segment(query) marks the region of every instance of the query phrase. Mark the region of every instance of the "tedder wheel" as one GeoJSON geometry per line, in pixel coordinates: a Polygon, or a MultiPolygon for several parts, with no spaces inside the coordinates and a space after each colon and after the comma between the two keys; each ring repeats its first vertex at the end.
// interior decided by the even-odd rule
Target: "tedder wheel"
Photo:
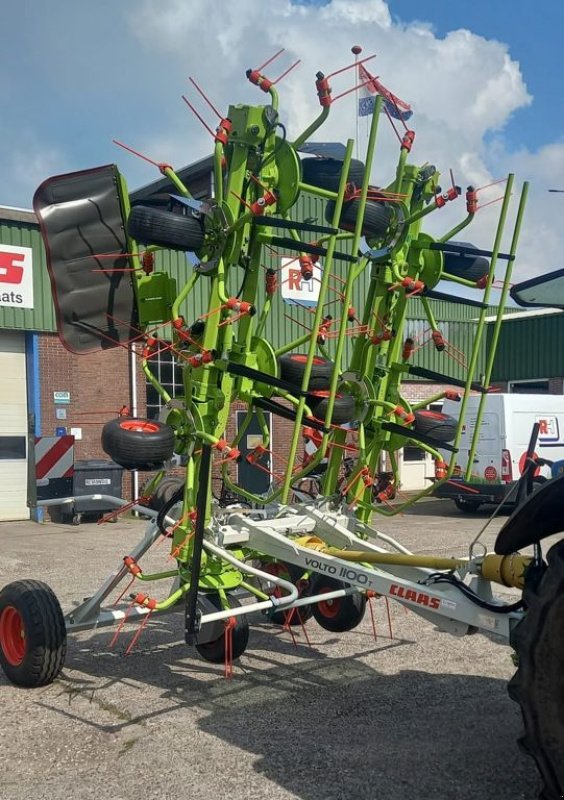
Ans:
{"type": "Polygon", "coordinates": [[[184,484],[183,478],[175,476],[165,476],[159,483],[151,496],[148,507],[158,512],[166,505],[184,484]]]}
{"type": "Polygon", "coordinates": [[[0,663],[7,677],[16,685],[31,688],[47,685],[54,681],[63,667],[66,653],[66,631],[64,617],[58,601],[52,589],[43,582],[32,580],[21,580],[9,584],[0,591],[0,663]]]}
{"type": "MultiPolygon", "coordinates": [[[[307,361],[307,356],[303,354],[294,353],[281,356],[279,360],[281,378],[299,387],[301,387],[303,377],[307,361]]],[[[330,381],[333,369],[333,362],[319,357],[314,357],[308,386],[309,390],[327,389],[330,385],[330,381]]]]}
{"type": "Polygon", "coordinates": [[[102,432],[102,448],[116,463],[127,469],[136,469],[149,471],[161,468],[164,461],[173,457],[175,438],[173,429],[166,424],[153,420],[123,416],[111,420],[104,425],[102,432]]]}
{"type": "MultiPolygon", "coordinates": [[[[302,181],[307,184],[332,191],[338,192],[340,180],[343,167],[343,162],[335,159],[322,157],[320,158],[304,158],[301,163],[302,165],[302,181]]],[[[351,159],[349,170],[347,178],[347,182],[360,188],[364,179],[365,167],[364,163],[356,159],[351,159]]]]}
{"type": "Polygon", "coordinates": [[[458,423],[456,419],[448,415],[433,411],[425,410],[419,410],[414,412],[415,416],[415,430],[434,439],[438,442],[451,442],[455,437],[458,423]]]}
{"type": "MultiPolygon", "coordinates": [[[[481,255],[475,256],[468,254],[461,254],[460,252],[444,250],[444,271],[454,276],[464,278],[470,281],[477,282],[489,274],[490,264],[487,258],[481,255]]],[[[446,243],[446,247],[449,244],[462,246],[470,249],[478,249],[470,243],[452,241],[446,243]]]]}
{"type": "Polygon", "coordinates": [[[469,514],[477,512],[481,505],[479,501],[457,498],[453,500],[457,508],[461,511],[469,514]]]}
{"type": "MultiPolygon", "coordinates": [[[[291,625],[300,625],[310,619],[312,615],[312,606],[305,605],[292,609],[273,612],[268,613],[268,620],[277,625],[283,625],[288,622],[291,625]]],[[[296,576],[291,574],[292,568],[284,562],[270,562],[266,564],[261,563],[259,568],[265,572],[289,581],[293,581],[296,576]]],[[[283,594],[275,584],[271,584],[269,587],[264,589],[266,593],[277,597],[283,594]]]]}
{"type": "MultiPolygon", "coordinates": [[[[349,394],[342,394],[336,393],[332,417],[332,424],[344,424],[354,421],[356,417],[356,402],[354,397],[349,394]]],[[[329,397],[329,391],[318,390],[309,394],[307,399],[307,403],[311,409],[315,417],[320,420],[324,420],[326,416],[327,412],[329,397]]]]}
{"type": "Polygon", "coordinates": [[[190,215],[186,216],[162,209],[140,206],[134,206],[131,210],[127,220],[127,230],[129,235],[138,242],[142,244],[155,244],[167,249],[193,252],[201,248],[204,242],[204,230],[201,220],[190,215]]]}
{"type": "MultiPolygon", "coordinates": [[[[362,233],[368,240],[383,238],[387,231],[393,217],[393,211],[390,204],[370,200],[366,202],[362,229],[362,233]]],[[[354,231],[360,207],[360,200],[356,198],[343,204],[338,227],[348,231],[354,231]]],[[[335,207],[334,201],[329,201],[326,206],[325,217],[328,222],[332,223],[335,207]]]]}
{"type": "MultiPolygon", "coordinates": [[[[249,635],[249,626],[247,616],[240,615],[235,617],[236,622],[234,627],[231,632],[232,638],[232,652],[231,656],[233,660],[239,658],[245,651],[248,643],[249,635]]],[[[194,645],[197,651],[203,659],[209,662],[218,664],[224,662],[226,657],[226,648],[225,635],[223,632],[218,638],[212,641],[194,645]]],[[[220,598],[218,594],[210,594],[206,597],[219,611],[223,610],[220,598]]],[[[240,607],[241,603],[235,597],[230,597],[230,604],[232,608],[240,607]]]]}
{"type": "Polygon", "coordinates": [[[527,610],[524,617],[512,632],[511,643],[518,656],[518,669],[508,686],[510,697],[520,705],[524,724],[524,735],[519,742],[525,752],[534,758],[544,783],[544,790],[541,796],[542,800],[560,800],[564,795],[564,650],[562,645],[564,638],[564,541],[560,541],[549,550],[547,557],[548,567],[538,585],[525,588],[523,599],[527,610]]]}
{"type": "MultiPolygon", "coordinates": [[[[343,632],[352,630],[360,624],[364,617],[366,609],[366,595],[355,592],[354,594],[346,595],[329,600],[312,604],[313,616],[320,626],[329,632],[343,632]]],[[[347,584],[333,578],[321,575],[314,580],[311,590],[312,595],[331,592],[348,588],[347,584]]]]}

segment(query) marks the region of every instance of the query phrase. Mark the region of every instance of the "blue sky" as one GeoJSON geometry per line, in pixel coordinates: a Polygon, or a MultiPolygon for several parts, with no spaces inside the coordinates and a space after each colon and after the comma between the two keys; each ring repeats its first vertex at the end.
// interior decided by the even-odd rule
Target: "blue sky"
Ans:
{"type": "MultiPolygon", "coordinates": [[[[210,153],[211,139],[182,103],[179,95],[187,93],[212,125],[215,121],[187,82],[188,74],[197,78],[223,113],[230,102],[262,102],[264,97],[245,81],[245,68],[258,65],[282,46],[288,51],[270,68],[274,77],[299,57],[303,63],[280,84],[282,115],[292,134],[304,128],[318,111],[313,80],[318,68],[328,73],[350,62],[352,44],[362,44],[365,54],[378,53],[370,67],[382,82],[414,106],[413,124],[417,132],[414,160],[435,162],[444,173],[453,167],[458,183],[483,185],[512,171],[533,185],[521,246],[526,274],[561,265],[561,196],[546,192],[552,184],[564,187],[564,155],[560,52],[564,5],[551,0],[538,0],[536,4],[478,0],[337,0],[299,4],[284,0],[268,3],[258,0],[122,0],[20,0],[3,8],[0,44],[0,204],[29,207],[36,185],[51,175],[116,161],[133,189],[159,177],[151,167],[114,147],[113,136],[159,160],[182,166],[210,153]]],[[[343,141],[355,133],[354,95],[336,106],[319,138],[343,141]]],[[[373,182],[383,184],[389,180],[398,146],[389,128],[381,135],[373,182]]],[[[479,246],[490,246],[495,214],[485,210],[475,226],[479,246]]],[[[334,79],[335,91],[342,91],[352,84],[351,73],[334,79]]],[[[438,225],[444,227],[451,211],[447,208],[438,225]]]]}

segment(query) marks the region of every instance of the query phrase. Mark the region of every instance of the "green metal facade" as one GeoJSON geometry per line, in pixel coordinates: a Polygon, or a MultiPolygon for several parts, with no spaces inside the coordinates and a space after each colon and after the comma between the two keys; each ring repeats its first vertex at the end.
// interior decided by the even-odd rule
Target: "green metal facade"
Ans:
{"type": "MultiPolygon", "coordinates": [[[[496,381],[543,379],[563,376],[564,372],[564,314],[556,312],[552,314],[532,315],[526,318],[508,319],[502,325],[492,379],[496,381]]],[[[493,326],[488,325],[488,345],[491,340],[493,326]]]]}

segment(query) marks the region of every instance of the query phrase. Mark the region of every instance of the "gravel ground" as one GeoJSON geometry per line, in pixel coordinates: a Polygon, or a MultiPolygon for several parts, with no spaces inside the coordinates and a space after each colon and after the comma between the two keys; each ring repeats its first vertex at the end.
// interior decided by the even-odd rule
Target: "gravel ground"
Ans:
{"type": "MultiPolygon", "coordinates": [[[[510,649],[489,636],[477,635],[460,639],[436,632],[431,625],[392,602],[393,639],[389,634],[383,600],[374,605],[378,636],[374,641],[369,613],[357,630],[340,636],[323,631],[313,620],[308,623],[311,648],[300,634],[296,648],[287,633],[263,623],[253,624],[249,649],[235,666],[233,680],[224,679],[221,668],[203,661],[182,642],[182,615],[173,614],[151,622],[130,657],[122,655],[136,627],[130,625],[112,650],[109,646],[112,632],[108,629],[72,637],[63,676],[51,686],[36,690],[18,690],[0,674],[0,703],[4,769],[0,784],[0,800],[96,800],[164,799],[169,798],[251,800],[379,800],[444,798],[462,800],[533,800],[540,787],[532,761],[520,753],[515,742],[521,731],[520,712],[507,696],[506,682],[513,672],[510,649]]],[[[31,577],[47,581],[56,592],[65,611],[92,591],[138,539],[143,524],[129,519],[112,526],[0,523],[0,586],[14,579],[31,577]]],[[[378,527],[414,550],[461,555],[488,515],[464,516],[447,501],[429,501],[399,518],[378,520],[378,527]]],[[[491,544],[503,518],[491,524],[484,541],[491,544]]],[[[165,544],[154,557],[166,563],[165,544]]]]}

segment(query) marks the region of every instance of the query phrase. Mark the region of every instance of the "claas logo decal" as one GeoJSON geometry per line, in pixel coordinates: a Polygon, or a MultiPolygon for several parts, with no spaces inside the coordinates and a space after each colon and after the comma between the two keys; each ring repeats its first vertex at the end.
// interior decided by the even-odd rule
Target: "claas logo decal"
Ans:
{"type": "Polygon", "coordinates": [[[440,606],[440,602],[439,598],[432,597],[426,593],[404,588],[404,587],[393,583],[390,587],[390,595],[401,599],[434,609],[438,609],[440,606]]]}

